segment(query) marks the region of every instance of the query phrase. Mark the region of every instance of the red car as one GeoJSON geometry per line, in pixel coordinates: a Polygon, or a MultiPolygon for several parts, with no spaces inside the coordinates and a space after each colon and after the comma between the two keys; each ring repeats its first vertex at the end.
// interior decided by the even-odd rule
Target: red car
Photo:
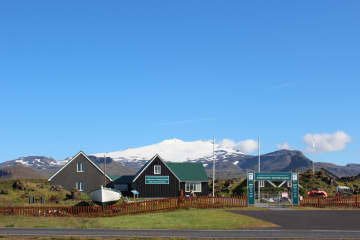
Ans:
{"type": "Polygon", "coordinates": [[[308,196],[311,197],[321,197],[325,198],[329,196],[328,195],[325,191],[319,190],[313,190],[310,192],[308,192],[308,196]]]}

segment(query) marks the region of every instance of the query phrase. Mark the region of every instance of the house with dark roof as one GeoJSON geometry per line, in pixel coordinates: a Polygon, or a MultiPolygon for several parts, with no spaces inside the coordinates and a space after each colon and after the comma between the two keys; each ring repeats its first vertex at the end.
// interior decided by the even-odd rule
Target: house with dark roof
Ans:
{"type": "Polygon", "coordinates": [[[139,193],[138,197],[143,198],[156,198],[175,197],[180,196],[181,192],[185,194],[193,193],[198,196],[207,196],[209,192],[208,182],[208,178],[202,163],[194,163],[186,162],[182,163],[166,162],[157,154],[152,159],[145,163],[142,167],[135,175],[111,177],[104,173],[104,171],[81,150],[60,169],[47,180],[53,185],[60,185],[70,191],[74,189],[88,193],[100,188],[101,185],[111,187],[121,191],[125,195],[132,196],[131,190],[137,190],[139,193]]]}
{"type": "Polygon", "coordinates": [[[81,151],[71,159],[60,169],[47,180],[53,185],[60,185],[66,189],[70,191],[74,189],[88,193],[89,193],[101,187],[101,185],[105,186],[112,182],[112,178],[105,174],[103,170],[87,156],[84,152],[81,151]]]}
{"type": "Polygon", "coordinates": [[[138,191],[140,198],[154,198],[177,197],[183,192],[185,194],[193,193],[198,196],[206,196],[209,194],[208,179],[207,175],[203,166],[201,163],[194,163],[186,162],[182,163],[166,162],[158,155],[156,155],[151,159],[133,176],[124,176],[114,180],[113,184],[123,188],[127,188],[128,193],[134,189],[138,191]]]}

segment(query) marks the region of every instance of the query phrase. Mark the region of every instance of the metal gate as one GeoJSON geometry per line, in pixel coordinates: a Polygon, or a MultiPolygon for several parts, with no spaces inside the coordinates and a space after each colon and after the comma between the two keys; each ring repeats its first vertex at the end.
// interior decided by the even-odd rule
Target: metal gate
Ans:
{"type": "Polygon", "coordinates": [[[251,205],[258,204],[256,205],[275,206],[281,206],[298,205],[299,201],[298,196],[299,196],[298,181],[298,174],[289,172],[281,173],[262,173],[248,172],[247,178],[248,182],[248,204],[251,205]]]}
{"type": "Polygon", "coordinates": [[[261,191],[260,195],[260,199],[257,198],[256,200],[256,204],[258,205],[262,205],[276,207],[282,207],[291,206],[292,204],[291,194],[289,194],[289,192],[280,191],[282,192],[271,192],[261,191]]]}

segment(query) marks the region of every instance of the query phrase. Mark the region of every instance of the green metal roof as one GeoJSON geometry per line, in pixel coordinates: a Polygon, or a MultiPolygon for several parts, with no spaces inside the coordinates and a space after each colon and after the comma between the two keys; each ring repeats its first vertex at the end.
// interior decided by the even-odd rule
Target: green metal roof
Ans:
{"type": "Polygon", "coordinates": [[[110,175],[110,178],[114,181],[122,176],[118,175],[110,175]]]}
{"type": "Polygon", "coordinates": [[[188,162],[178,163],[170,162],[166,162],[166,164],[174,173],[180,180],[181,181],[199,181],[206,182],[208,181],[208,177],[206,173],[205,169],[202,164],[203,163],[192,163],[188,162]]]}

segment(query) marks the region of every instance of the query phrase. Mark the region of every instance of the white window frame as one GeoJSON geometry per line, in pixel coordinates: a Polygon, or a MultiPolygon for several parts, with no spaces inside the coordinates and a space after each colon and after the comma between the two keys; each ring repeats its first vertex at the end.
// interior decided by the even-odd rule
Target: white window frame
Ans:
{"type": "Polygon", "coordinates": [[[260,188],[261,187],[265,187],[265,181],[264,180],[260,180],[259,183],[260,188]]]}
{"type": "Polygon", "coordinates": [[[77,172],[84,172],[84,166],[83,162],[78,162],[76,166],[77,166],[77,172]]]}
{"type": "Polygon", "coordinates": [[[154,174],[156,175],[160,175],[161,173],[161,165],[154,165],[154,174]]]}
{"type": "Polygon", "coordinates": [[[84,184],[81,182],[76,182],[76,188],[78,191],[83,192],[84,190],[84,184]]]}
{"type": "Polygon", "coordinates": [[[199,183],[189,182],[185,182],[185,192],[195,192],[193,193],[200,192],[201,194],[202,190],[202,186],[201,182],[199,183]]]}

